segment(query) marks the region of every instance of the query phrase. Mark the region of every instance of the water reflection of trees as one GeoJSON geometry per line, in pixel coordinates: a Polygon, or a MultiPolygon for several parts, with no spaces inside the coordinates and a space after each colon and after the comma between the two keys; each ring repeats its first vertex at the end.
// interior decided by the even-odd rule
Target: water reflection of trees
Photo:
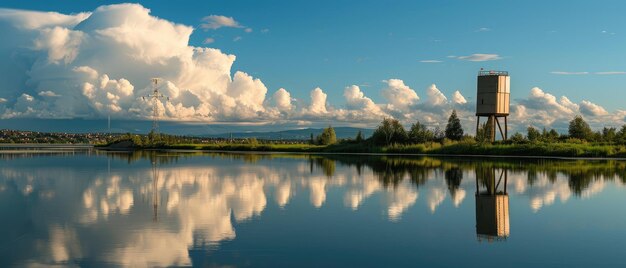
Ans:
{"type": "Polygon", "coordinates": [[[451,195],[454,198],[463,178],[463,173],[462,169],[458,168],[450,168],[444,172],[446,184],[451,195]]]}
{"type": "Polygon", "coordinates": [[[314,168],[312,167],[316,166],[322,169],[322,171],[327,177],[331,177],[334,175],[336,168],[336,162],[333,160],[327,158],[321,157],[313,157],[309,159],[310,165],[310,170],[312,174],[314,168]]]}
{"type": "MultiPolygon", "coordinates": [[[[462,181],[464,172],[480,174],[479,178],[489,174],[482,174],[494,169],[498,169],[527,174],[527,184],[532,187],[540,176],[544,176],[553,184],[560,173],[567,178],[569,187],[575,195],[580,195],[596,181],[617,180],[626,185],[626,161],[612,160],[570,160],[536,159],[483,159],[416,157],[394,156],[368,156],[358,157],[342,155],[325,156],[343,165],[355,166],[359,171],[364,166],[370,168],[384,187],[394,187],[407,178],[418,188],[437,173],[443,173],[449,191],[453,195],[462,181]]],[[[316,160],[316,163],[324,163],[325,167],[329,165],[327,161],[316,160]]]]}
{"type": "Polygon", "coordinates": [[[626,161],[614,160],[566,160],[544,159],[473,159],[449,157],[445,158],[397,156],[382,156],[370,155],[366,156],[342,155],[275,154],[236,153],[222,152],[184,152],[137,151],[133,152],[111,152],[105,153],[110,157],[124,160],[130,163],[144,159],[156,161],[160,164],[170,164],[175,163],[181,159],[202,155],[222,159],[227,158],[253,164],[263,160],[268,160],[280,158],[299,159],[308,159],[312,172],[318,167],[327,177],[333,177],[337,164],[355,167],[359,175],[363,171],[363,167],[369,167],[384,187],[395,187],[407,178],[417,187],[424,185],[428,179],[438,172],[443,174],[450,193],[454,194],[461,182],[464,172],[474,173],[494,168],[527,174],[527,184],[532,187],[540,176],[545,176],[549,182],[554,183],[560,173],[565,175],[568,180],[569,187],[575,195],[581,195],[594,181],[611,180],[617,179],[622,183],[626,184],[626,161]]]}
{"type": "Polygon", "coordinates": [[[151,163],[155,161],[160,165],[174,164],[180,160],[197,156],[208,156],[212,158],[230,159],[252,164],[262,161],[282,158],[289,159],[308,159],[312,172],[318,167],[327,177],[333,177],[337,164],[355,167],[358,174],[362,174],[364,166],[370,168],[374,174],[384,187],[394,188],[407,178],[418,188],[426,183],[429,177],[433,177],[435,173],[443,174],[450,193],[454,194],[461,182],[464,172],[475,173],[483,169],[496,168],[521,173],[526,173],[528,185],[532,187],[540,177],[545,177],[553,184],[560,173],[568,179],[568,186],[575,195],[580,195],[595,182],[616,179],[626,185],[626,161],[614,160],[566,160],[544,159],[471,159],[450,157],[446,158],[395,156],[380,156],[372,155],[355,157],[354,155],[330,155],[251,153],[180,151],[149,151],[109,152],[93,150],[79,152],[61,152],[10,154],[0,154],[0,158],[7,159],[55,155],[84,154],[109,157],[131,163],[146,160],[151,163]]]}

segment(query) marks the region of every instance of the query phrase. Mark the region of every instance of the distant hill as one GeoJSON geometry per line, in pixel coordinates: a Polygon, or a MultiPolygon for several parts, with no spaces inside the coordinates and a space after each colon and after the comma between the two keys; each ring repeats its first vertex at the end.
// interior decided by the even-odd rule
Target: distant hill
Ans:
{"type": "MultiPolygon", "coordinates": [[[[263,132],[239,132],[204,135],[204,137],[219,138],[228,138],[232,136],[234,138],[247,138],[268,139],[279,140],[277,139],[296,140],[309,140],[312,133],[315,136],[319,135],[323,130],[323,128],[308,128],[304,129],[300,129],[279,131],[263,132]]],[[[373,133],[374,129],[369,129],[349,127],[334,127],[338,139],[355,138],[359,130],[362,131],[364,138],[370,137],[373,133]]]]}
{"type": "MultiPolygon", "coordinates": [[[[234,138],[242,138],[255,137],[261,139],[301,139],[308,140],[312,132],[315,136],[322,132],[322,128],[292,129],[298,127],[294,125],[265,125],[255,126],[235,125],[195,122],[161,121],[159,124],[161,133],[176,135],[185,135],[205,137],[219,137],[228,138],[232,132],[234,138]],[[276,129],[283,129],[281,132],[276,129]]],[[[153,123],[148,120],[125,120],[111,119],[111,127],[109,130],[107,119],[2,119],[0,122],[0,129],[5,129],[46,132],[88,133],[103,132],[124,133],[141,133],[145,134],[149,132],[153,123]]],[[[361,130],[365,138],[369,137],[373,134],[373,129],[368,129],[348,127],[334,127],[338,138],[354,138],[359,130],[361,130]]]]}

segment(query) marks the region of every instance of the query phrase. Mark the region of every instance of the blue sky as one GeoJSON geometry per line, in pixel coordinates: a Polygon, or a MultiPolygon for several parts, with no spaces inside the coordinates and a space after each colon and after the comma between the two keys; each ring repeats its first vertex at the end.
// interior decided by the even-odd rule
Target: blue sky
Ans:
{"type": "MultiPolygon", "coordinates": [[[[626,86],[626,56],[623,12],[626,8],[626,1],[467,1],[167,1],[140,1],[141,5],[151,10],[151,15],[195,28],[188,45],[212,47],[236,56],[232,71],[243,70],[255,78],[260,78],[268,89],[268,97],[278,88],[288,89],[292,98],[307,99],[312,88],[321,87],[328,96],[328,103],[342,107],[345,86],[359,85],[363,93],[377,103],[385,102],[380,90],[386,86],[382,81],[394,78],[401,79],[423,99],[423,90],[434,84],[448,97],[458,89],[470,103],[474,100],[476,73],[480,68],[510,71],[513,100],[528,98],[531,88],[537,87],[557,97],[566,96],[575,103],[585,100],[602,106],[610,112],[625,108],[626,86]],[[201,30],[202,18],[209,15],[220,15],[234,18],[243,28],[224,27],[213,30],[201,30]],[[477,54],[497,54],[498,60],[475,62],[452,58],[477,54]],[[202,44],[208,38],[212,38],[214,43],[202,44]],[[442,61],[435,63],[425,63],[426,60],[442,61]]],[[[92,11],[99,6],[117,3],[109,1],[22,1],[4,0],[0,6],[9,8],[59,12],[64,14],[92,11]]]]}
{"type": "MultiPolygon", "coordinates": [[[[203,40],[210,37],[216,40],[211,46],[236,55],[235,69],[245,69],[251,74],[262,78],[267,86],[273,88],[283,87],[291,89],[295,96],[305,97],[310,89],[318,86],[327,89],[331,101],[341,97],[342,89],[349,84],[370,85],[362,89],[376,100],[379,96],[380,81],[391,78],[400,78],[415,88],[424,88],[435,82],[446,94],[458,89],[471,99],[475,83],[475,73],[479,68],[508,70],[512,75],[513,98],[526,96],[531,87],[538,86],[557,95],[565,95],[575,100],[586,99],[601,104],[610,110],[624,107],[623,101],[626,97],[626,75],[555,75],[553,71],[576,72],[595,72],[626,71],[626,56],[623,12],[626,8],[626,2],[620,1],[446,1],[250,1],[163,1],[140,1],[156,16],[198,28],[202,17],[213,14],[232,17],[254,31],[248,34],[239,29],[223,28],[213,31],[195,30],[190,43],[201,47],[203,40]],[[499,54],[503,59],[489,62],[467,62],[446,58],[451,55],[460,56],[475,53],[499,54]],[[442,60],[444,63],[421,63],[420,60],[442,60]],[[261,29],[269,29],[266,34],[261,33],[261,29]],[[243,38],[239,41],[232,41],[238,36],[243,38]]],[[[92,10],[103,4],[119,3],[124,1],[3,1],[3,7],[70,13],[92,10]]]]}

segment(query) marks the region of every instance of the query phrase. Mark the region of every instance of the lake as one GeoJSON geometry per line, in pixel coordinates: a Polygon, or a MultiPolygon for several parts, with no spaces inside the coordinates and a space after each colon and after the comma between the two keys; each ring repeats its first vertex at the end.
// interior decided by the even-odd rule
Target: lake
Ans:
{"type": "Polygon", "coordinates": [[[86,148],[79,150],[46,150],[42,152],[12,149],[0,154],[0,266],[62,265],[75,266],[140,266],[319,267],[415,267],[623,267],[626,263],[626,170],[626,162],[614,160],[568,160],[391,156],[164,152],[107,153],[86,148]]]}

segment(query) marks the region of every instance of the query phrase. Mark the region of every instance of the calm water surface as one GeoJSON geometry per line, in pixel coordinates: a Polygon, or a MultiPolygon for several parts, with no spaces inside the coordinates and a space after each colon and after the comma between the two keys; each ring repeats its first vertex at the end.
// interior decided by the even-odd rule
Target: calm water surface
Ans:
{"type": "Polygon", "coordinates": [[[92,151],[57,153],[0,153],[0,266],[55,265],[84,266],[205,266],[326,267],[330,266],[527,267],[624,267],[626,263],[626,162],[614,161],[486,159],[364,156],[322,156],[275,154],[123,153],[110,154],[92,151]]]}

